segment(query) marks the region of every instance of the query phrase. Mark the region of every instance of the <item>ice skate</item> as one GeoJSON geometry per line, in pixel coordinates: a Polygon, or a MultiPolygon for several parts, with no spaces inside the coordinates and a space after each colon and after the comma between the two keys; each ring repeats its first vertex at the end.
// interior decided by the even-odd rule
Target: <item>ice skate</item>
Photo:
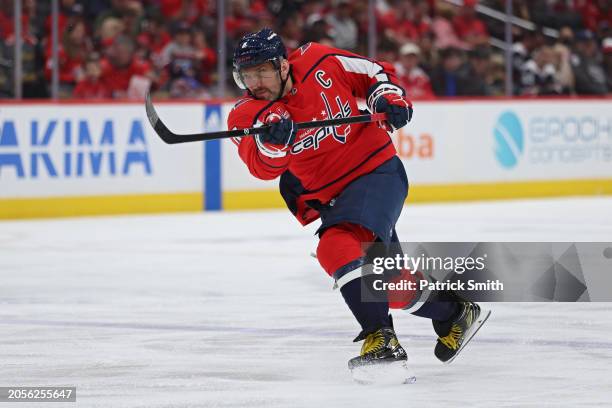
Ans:
{"type": "MultiPolygon", "coordinates": [[[[393,327],[386,327],[378,330],[366,336],[361,351],[360,355],[349,360],[348,365],[354,380],[361,384],[382,383],[388,383],[392,384],[405,383],[411,383],[415,381],[415,377],[410,375],[407,364],[407,354],[400,344],[394,331],[393,327]]],[[[362,340],[359,336],[356,341],[362,340]]]]}
{"type": "Polygon", "coordinates": [[[471,302],[460,302],[461,309],[458,315],[448,321],[438,321],[432,320],[434,328],[439,337],[435,347],[434,353],[437,358],[444,363],[448,364],[452,362],[476,333],[488,318],[490,314],[490,310],[482,309],[478,304],[471,302]]]}

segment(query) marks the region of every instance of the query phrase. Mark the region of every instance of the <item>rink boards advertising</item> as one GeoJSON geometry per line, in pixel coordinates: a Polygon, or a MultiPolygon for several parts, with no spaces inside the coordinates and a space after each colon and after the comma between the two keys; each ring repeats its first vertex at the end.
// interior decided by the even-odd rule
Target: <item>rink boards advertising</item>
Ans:
{"type": "MultiPolygon", "coordinates": [[[[171,145],[162,143],[150,128],[142,103],[81,104],[69,103],[0,104],[0,218],[18,218],[102,214],[268,208],[284,206],[275,183],[254,179],[237,156],[234,146],[229,140],[171,145]]],[[[412,183],[408,200],[416,202],[574,195],[610,194],[612,190],[612,110],[608,100],[484,100],[415,103],[415,118],[409,126],[392,135],[412,183]]],[[[160,116],[174,132],[183,133],[223,130],[232,104],[176,103],[158,103],[160,116]]]]}

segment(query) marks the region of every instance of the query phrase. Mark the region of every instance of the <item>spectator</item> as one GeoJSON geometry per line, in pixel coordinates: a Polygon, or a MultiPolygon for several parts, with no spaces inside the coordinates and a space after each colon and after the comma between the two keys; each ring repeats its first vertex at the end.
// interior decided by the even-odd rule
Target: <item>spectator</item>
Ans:
{"type": "Polygon", "coordinates": [[[144,17],[144,11],[143,6],[140,0],[111,0],[111,8],[97,17],[95,24],[96,31],[103,27],[105,20],[110,19],[113,21],[119,20],[122,24],[124,29],[124,33],[134,38],[138,35],[141,25],[141,21],[144,17]]]}
{"type": "Polygon", "coordinates": [[[460,39],[465,42],[471,47],[487,44],[489,36],[488,31],[484,23],[477,17],[475,8],[478,0],[464,0],[459,12],[453,19],[453,24],[455,31],[460,39]]]}
{"type": "MultiPolygon", "coordinates": [[[[58,32],[62,33],[65,31],[66,25],[70,19],[74,20],[75,17],[83,17],[84,12],[84,8],[82,4],[75,0],[61,0],[59,7],[58,22],[58,32]]],[[[47,36],[50,37],[51,33],[52,16],[48,15],[45,22],[45,31],[47,36]]]]}
{"type": "Polygon", "coordinates": [[[430,76],[433,71],[433,67],[438,63],[438,57],[437,50],[434,46],[435,39],[435,35],[431,31],[426,33],[418,40],[418,44],[420,51],[420,65],[423,70],[430,76]]]}
{"type": "Polygon", "coordinates": [[[425,1],[419,0],[414,0],[410,1],[401,1],[393,2],[389,10],[381,16],[381,22],[386,37],[392,38],[400,43],[417,41],[419,37],[430,30],[430,23],[428,13],[428,5],[425,1]]]}
{"type": "Polygon", "coordinates": [[[468,51],[468,62],[464,69],[466,71],[463,75],[465,79],[462,83],[460,91],[461,95],[468,96],[487,96],[491,94],[487,81],[489,80],[490,72],[490,65],[491,53],[488,47],[480,45],[476,47],[472,50],[468,51]]]}
{"type": "Polygon", "coordinates": [[[301,15],[297,12],[288,16],[281,25],[280,34],[286,47],[287,53],[291,53],[294,50],[300,47],[303,43],[303,19],[301,15]]]}
{"type": "MultiPolygon", "coordinates": [[[[92,50],[92,45],[88,37],[84,20],[78,17],[71,17],[66,21],[65,30],[58,48],[59,70],[60,93],[65,96],[69,96],[77,82],[83,76],[82,67],[86,60],[87,56],[92,50]]],[[[45,73],[47,80],[50,80],[53,66],[51,42],[47,46],[45,73]]]]}
{"type": "Polygon", "coordinates": [[[323,19],[316,20],[308,19],[306,30],[304,36],[304,42],[320,42],[324,38],[328,38],[332,40],[331,46],[334,46],[333,42],[333,38],[329,35],[329,28],[327,22],[323,19]]]}
{"type": "Polygon", "coordinates": [[[229,6],[229,12],[225,20],[225,25],[226,31],[231,39],[239,38],[248,32],[252,31],[255,25],[253,20],[248,17],[250,13],[248,1],[244,0],[231,0],[229,6]]]}
{"type": "Polygon", "coordinates": [[[609,27],[612,26],[612,6],[609,0],[576,0],[578,10],[581,16],[584,27],[596,33],[603,23],[607,23],[609,27]]]}
{"type": "Polygon", "coordinates": [[[417,40],[431,30],[431,23],[429,15],[428,3],[424,0],[414,0],[412,12],[408,19],[407,19],[400,32],[404,37],[408,37],[417,40]]]}
{"type": "Polygon", "coordinates": [[[524,30],[518,37],[518,41],[513,44],[512,49],[512,61],[514,90],[513,91],[514,95],[518,95],[522,94],[522,90],[521,86],[522,80],[522,75],[524,71],[524,67],[528,60],[532,59],[532,52],[537,48],[544,45],[544,38],[542,33],[539,29],[535,31],[524,30]]]}
{"type": "Polygon", "coordinates": [[[198,65],[198,75],[200,83],[206,86],[211,86],[213,81],[213,74],[217,69],[217,56],[215,50],[209,46],[206,36],[203,30],[196,29],[193,33],[193,43],[195,50],[195,55],[198,65]]]}
{"type": "Polygon", "coordinates": [[[524,95],[549,95],[560,94],[562,90],[562,86],[558,80],[558,74],[554,64],[554,54],[553,49],[549,46],[543,46],[534,51],[533,58],[526,62],[523,68],[521,79],[521,93],[524,95]]]}
{"type": "Polygon", "coordinates": [[[301,12],[305,19],[305,25],[308,27],[312,26],[315,22],[324,21],[327,13],[326,7],[327,8],[326,4],[324,0],[311,0],[306,2],[302,5],[301,12]]]}
{"type": "Polygon", "coordinates": [[[121,35],[115,38],[111,46],[108,50],[107,57],[101,61],[102,74],[101,79],[111,92],[113,98],[126,98],[131,87],[141,87],[144,81],[151,80],[153,75],[150,64],[135,57],[135,45],[132,39],[124,35],[121,35]]]}
{"type": "Polygon", "coordinates": [[[502,96],[506,95],[505,72],[505,64],[504,57],[499,54],[492,54],[490,64],[490,74],[487,80],[487,85],[490,91],[492,96],[502,96]]]}
{"type": "Polygon", "coordinates": [[[406,43],[400,49],[400,61],[395,64],[398,77],[402,86],[410,99],[429,98],[433,98],[434,96],[430,81],[428,76],[419,66],[420,50],[418,46],[412,43],[406,43]]]}
{"type": "Polygon", "coordinates": [[[463,49],[467,48],[467,44],[460,40],[451,21],[452,21],[454,15],[452,9],[444,3],[438,3],[436,10],[436,15],[433,20],[431,25],[431,29],[435,36],[434,47],[440,50],[452,47],[455,48],[463,49]]]}
{"type": "Polygon", "coordinates": [[[330,28],[330,34],[334,40],[335,47],[351,51],[356,51],[358,36],[358,27],[351,15],[352,7],[348,0],[339,0],[334,11],[327,16],[326,20],[330,28]]]}
{"type": "MultiPolygon", "coordinates": [[[[44,77],[44,53],[39,39],[35,36],[30,24],[33,19],[35,12],[36,3],[32,1],[23,2],[22,27],[21,39],[22,43],[22,96],[25,98],[44,98],[48,97],[47,88],[44,77]]],[[[3,88],[0,93],[7,95],[13,95],[14,89],[13,77],[15,36],[12,24],[4,31],[6,38],[0,42],[0,70],[4,72],[0,74],[0,84],[3,88]]],[[[12,6],[8,8],[10,20],[12,22],[12,6]]],[[[2,5],[10,6],[13,2],[8,2],[2,5]]]]}
{"type": "Polygon", "coordinates": [[[107,48],[111,47],[116,37],[122,34],[125,30],[125,26],[122,20],[115,17],[109,16],[101,22],[97,32],[98,41],[100,45],[101,51],[106,52],[107,48]]]}
{"type": "Polygon", "coordinates": [[[176,27],[172,42],[163,50],[162,59],[166,67],[169,78],[166,88],[169,89],[171,96],[182,97],[200,97],[203,91],[203,87],[201,82],[202,66],[205,63],[209,64],[207,67],[207,73],[210,74],[210,61],[216,61],[216,56],[212,50],[207,46],[203,31],[198,36],[198,47],[196,47],[194,40],[194,34],[188,22],[180,22],[176,27]]]}
{"type": "Polygon", "coordinates": [[[561,28],[558,40],[553,47],[555,68],[557,72],[557,77],[561,87],[561,94],[569,94],[573,92],[574,86],[574,78],[571,63],[571,47],[573,43],[573,32],[569,25],[561,28]]]}
{"type": "Polygon", "coordinates": [[[441,50],[440,54],[441,60],[438,66],[434,70],[431,77],[431,82],[434,93],[439,96],[458,96],[462,95],[462,85],[464,81],[461,70],[462,62],[462,54],[460,50],[454,47],[450,47],[445,49],[441,50]]]}
{"type": "Polygon", "coordinates": [[[382,37],[378,47],[376,59],[382,61],[388,62],[394,64],[398,59],[398,46],[397,42],[390,38],[386,37],[382,37]]]}
{"type": "Polygon", "coordinates": [[[157,14],[144,20],[142,30],[137,39],[140,57],[148,59],[156,66],[162,66],[161,55],[163,50],[171,41],[171,37],[166,28],[164,23],[164,19],[161,15],[157,14]]]}
{"type": "Polygon", "coordinates": [[[111,91],[108,86],[101,81],[101,75],[102,73],[100,65],[100,59],[98,53],[94,53],[88,57],[85,63],[85,72],[84,77],[77,83],[73,94],[74,98],[83,99],[96,99],[111,98],[111,91]]]}
{"type": "Polygon", "coordinates": [[[606,81],[606,76],[602,66],[598,59],[598,50],[594,35],[590,30],[582,30],[576,36],[575,51],[571,58],[572,67],[575,78],[575,90],[577,94],[584,95],[602,95],[608,92],[606,81]]]}

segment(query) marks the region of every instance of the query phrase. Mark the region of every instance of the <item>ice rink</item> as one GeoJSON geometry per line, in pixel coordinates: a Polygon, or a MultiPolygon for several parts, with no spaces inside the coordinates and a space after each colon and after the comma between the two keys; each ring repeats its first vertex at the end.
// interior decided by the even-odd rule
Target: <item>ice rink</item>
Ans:
{"type": "MultiPolygon", "coordinates": [[[[360,345],[350,342],[359,331],[338,291],[332,291],[332,282],[309,254],[316,246],[315,225],[302,229],[286,210],[259,212],[237,212],[0,222],[0,386],[76,386],[78,407],[445,407],[610,407],[612,402],[612,305],[605,303],[491,304],[494,314],[454,364],[445,367],[433,357],[435,337],[429,321],[394,311],[396,328],[418,380],[414,385],[364,386],[353,382],[346,367],[347,360],[358,353],[360,345]]],[[[566,199],[406,206],[397,228],[402,241],[612,241],[612,198],[566,199]]],[[[16,407],[76,406],[70,403],[20,403],[16,407]]]]}

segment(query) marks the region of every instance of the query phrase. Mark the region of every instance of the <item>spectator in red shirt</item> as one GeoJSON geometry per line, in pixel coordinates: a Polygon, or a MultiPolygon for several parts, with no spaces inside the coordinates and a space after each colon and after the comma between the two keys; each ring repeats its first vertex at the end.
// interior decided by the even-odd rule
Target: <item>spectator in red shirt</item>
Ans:
{"type": "Polygon", "coordinates": [[[466,42],[473,47],[479,45],[486,45],[489,37],[488,31],[484,23],[477,18],[475,7],[477,3],[477,0],[464,0],[464,3],[459,12],[452,21],[456,32],[460,39],[466,42]]]}
{"type": "Polygon", "coordinates": [[[400,60],[396,65],[396,70],[401,84],[410,99],[429,98],[435,98],[434,94],[432,90],[430,80],[427,74],[419,67],[420,51],[419,47],[415,44],[411,43],[405,43],[400,49],[400,60]]]}
{"type": "Polygon", "coordinates": [[[199,63],[199,74],[200,82],[204,85],[209,87],[212,83],[212,73],[216,71],[217,55],[214,49],[209,46],[205,33],[201,30],[197,29],[193,31],[193,45],[196,50],[195,55],[196,59],[199,63]]]}
{"type": "Polygon", "coordinates": [[[168,32],[164,23],[164,18],[160,15],[156,15],[144,20],[142,31],[137,38],[139,53],[142,57],[147,58],[155,65],[161,65],[161,54],[163,50],[172,40],[170,35],[168,32]]]}
{"type": "Polygon", "coordinates": [[[230,38],[239,38],[245,34],[252,31],[255,24],[253,20],[249,17],[250,11],[247,2],[242,0],[235,0],[230,3],[230,9],[225,21],[225,28],[230,38]]]}
{"type": "MultiPolygon", "coordinates": [[[[92,45],[88,37],[84,20],[77,17],[68,19],[65,26],[65,30],[62,35],[62,39],[59,45],[58,53],[59,63],[59,82],[63,92],[70,92],[78,80],[83,76],[82,67],[88,55],[92,49],[92,45]]],[[[45,73],[47,80],[50,80],[53,66],[51,42],[47,45],[46,58],[45,73]]]]}
{"type": "MultiPolygon", "coordinates": [[[[84,11],[83,9],[83,5],[79,3],[75,0],[61,0],[59,9],[58,20],[58,32],[62,33],[65,29],[67,24],[75,17],[81,17],[84,11]]],[[[45,21],[45,28],[47,36],[51,37],[52,27],[52,16],[48,15],[45,21]]]]}
{"type": "Polygon", "coordinates": [[[76,86],[73,93],[73,98],[84,99],[102,99],[111,97],[111,91],[106,84],[101,81],[101,75],[102,73],[100,65],[100,60],[98,54],[94,53],[87,60],[85,64],[85,77],[79,81],[76,86]]]}
{"type": "Polygon", "coordinates": [[[400,23],[397,32],[402,38],[401,40],[417,41],[430,30],[430,20],[428,14],[428,4],[423,0],[418,0],[413,2],[413,5],[407,18],[400,23]]]}
{"type": "Polygon", "coordinates": [[[597,33],[602,26],[602,24],[607,24],[607,27],[612,27],[612,6],[609,0],[577,0],[576,10],[577,8],[581,15],[583,24],[586,28],[597,33]]]}
{"type": "Polygon", "coordinates": [[[107,58],[103,59],[101,63],[102,73],[101,79],[111,92],[114,98],[126,98],[130,83],[135,77],[146,78],[151,79],[153,75],[149,63],[141,60],[135,57],[135,45],[132,39],[124,35],[116,37],[107,52],[107,58]]]}

